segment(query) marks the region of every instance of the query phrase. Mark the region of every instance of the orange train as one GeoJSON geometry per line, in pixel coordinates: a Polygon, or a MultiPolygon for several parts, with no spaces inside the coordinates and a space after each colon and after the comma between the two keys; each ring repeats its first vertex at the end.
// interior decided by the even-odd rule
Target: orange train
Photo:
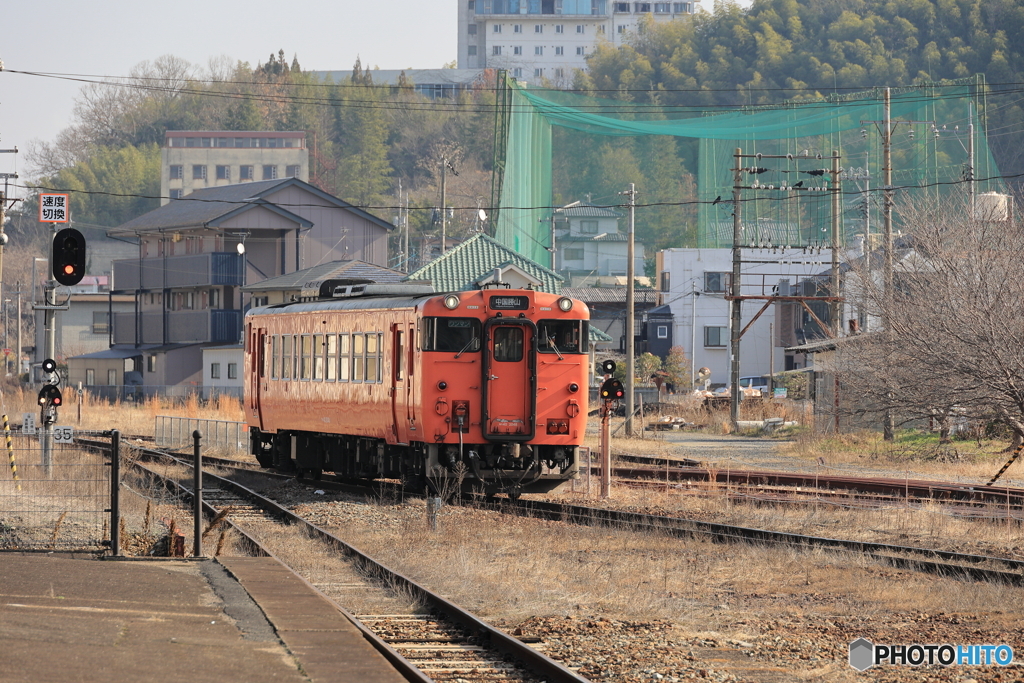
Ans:
{"type": "Polygon", "coordinates": [[[312,283],[300,302],[252,309],[245,318],[245,403],[253,453],[263,467],[297,471],[314,477],[327,470],[349,478],[397,478],[420,486],[460,480],[464,487],[513,493],[548,491],[577,473],[588,413],[589,310],[579,301],[537,291],[495,288],[437,295],[424,285],[335,282],[312,283]]]}

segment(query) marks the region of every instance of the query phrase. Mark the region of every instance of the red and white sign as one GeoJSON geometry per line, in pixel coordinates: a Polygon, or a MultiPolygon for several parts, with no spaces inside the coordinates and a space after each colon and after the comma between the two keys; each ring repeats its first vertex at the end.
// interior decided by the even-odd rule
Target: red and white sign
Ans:
{"type": "Polygon", "coordinates": [[[68,194],[46,194],[42,193],[37,196],[39,196],[39,221],[49,223],[65,223],[69,222],[69,215],[68,194]]]}

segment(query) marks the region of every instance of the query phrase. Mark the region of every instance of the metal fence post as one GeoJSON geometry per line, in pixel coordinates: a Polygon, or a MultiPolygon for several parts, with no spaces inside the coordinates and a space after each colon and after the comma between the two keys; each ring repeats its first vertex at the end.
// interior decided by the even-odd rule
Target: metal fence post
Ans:
{"type": "Polygon", "coordinates": [[[193,479],[194,491],[194,544],[193,555],[196,557],[202,557],[202,466],[201,443],[202,435],[198,429],[192,433],[194,444],[194,475],[193,479]]]}
{"type": "Polygon", "coordinates": [[[111,435],[110,459],[111,463],[110,488],[110,540],[111,556],[117,557],[121,555],[120,544],[120,503],[119,499],[120,479],[120,434],[119,430],[112,430],[111,435]]]}

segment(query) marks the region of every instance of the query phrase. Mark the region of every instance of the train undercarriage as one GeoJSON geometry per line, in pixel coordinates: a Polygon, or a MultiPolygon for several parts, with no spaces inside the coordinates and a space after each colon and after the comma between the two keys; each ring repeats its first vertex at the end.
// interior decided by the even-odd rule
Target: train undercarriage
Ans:
{"type": "Polygon", "coordinates": [[[515,497],[520,493],[541,493],[550,491],[575,476],[578,469],[578,448],[574,446],[538,445],[515,442],[472,444],[431,444],[416,442],[409,444],[390,445],[381,439],[335,434],[285,431],[268,434],[252,427],[250,433],[251,451],[261,466],[316,479],[326,470],[346,479],[398,479],[414,490],[451,491],[479,491],[489,495],[503,492],[515,497]]]}

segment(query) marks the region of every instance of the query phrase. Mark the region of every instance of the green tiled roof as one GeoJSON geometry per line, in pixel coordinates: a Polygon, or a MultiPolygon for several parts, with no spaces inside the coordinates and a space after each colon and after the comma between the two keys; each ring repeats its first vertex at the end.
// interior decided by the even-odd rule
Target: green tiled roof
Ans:
{"type": "Polygon", "coordinates": [[[559,294],[563,280],[558,274],[510,249],[482,232],[468,239],[442,256],[408,275],[406,280],[430,280],[437,292],[464,291],[477,288],[477,282],[489,276],[495,268],[513,265],[540,281],[539,290],[554,294],[559,294]]]}

